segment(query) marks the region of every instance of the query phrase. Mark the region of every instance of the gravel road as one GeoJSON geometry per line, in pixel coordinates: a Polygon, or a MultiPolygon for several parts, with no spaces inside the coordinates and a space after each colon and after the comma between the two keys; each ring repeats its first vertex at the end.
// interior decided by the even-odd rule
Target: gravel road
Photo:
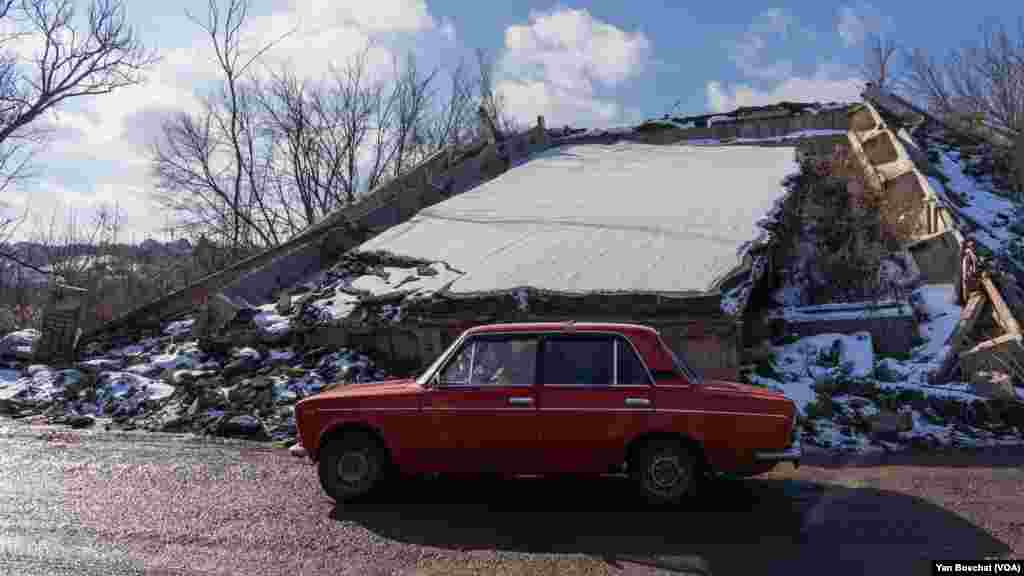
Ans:
{"type": "Polygon", "coordinates": [[[777,574],[930,574],[928,558],[1023,557],[1024,449],[836,461],[819,456],[795,471],[788,463],[769,475],[747,480],[717,480],[704,488],[699,499],[680,509],[654,511],[635,502],[624,479],[612,477],[582,481],[539,479],[492,481],[440,479],[410,481],[367,502],[340,507],[321,493],[313,466],[281,450],[237,442],[194,440],[176,436],[65,430],[0,421],[0,572],[12,574],[283,574],[777,574]]]}

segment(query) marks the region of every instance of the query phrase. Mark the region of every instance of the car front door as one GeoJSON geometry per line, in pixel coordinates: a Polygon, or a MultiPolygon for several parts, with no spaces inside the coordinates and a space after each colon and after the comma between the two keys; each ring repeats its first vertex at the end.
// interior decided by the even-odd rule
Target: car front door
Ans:
{"type": "Polygon", "coordinates": [[[546,336],[541,343],[541,388],[538,420],[544,451],[545,472],[602,473],[623,462],[627,442],[644,431],[649,417],[654,409],[650,377],[629,341],[619,334],[580,334],[546,336]]]}
{"type": "Polygon", "coordinates": [[[429,426],[427,433],[420,441],[424,446],[423,455],[433,459],[429,466],[439,471],[465,473],[527,473],[535,471],[539,466],[537,455],[539,436],[536,424],[537,410],[537,364],[539,352],[539,338],[531,335],[481,335],[469,337],[447,363],[440,368],[439,376],[426,396],[423,407],[429,426]]]}

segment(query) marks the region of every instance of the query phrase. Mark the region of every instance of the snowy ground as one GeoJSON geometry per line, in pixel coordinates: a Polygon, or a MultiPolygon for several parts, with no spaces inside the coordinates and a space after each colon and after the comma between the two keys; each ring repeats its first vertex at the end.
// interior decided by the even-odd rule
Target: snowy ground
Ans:
{"type": "Polygon", "coordinates": [[[851,451],[878,450],[896,450],[908,444],[975,446],[1024,443],[1024,428],[1009,426],[992,416],[983,397],[974,394],[966,383],[937,386],[928,385],[928,374],[939,366],[948,346],[947,341],[959,318],[960,309],[954,302],[953,285],[925,285],[913,293],[911,302],[922,321],[920,325],[920,344],[905,358],[879,357],[874,353],[870,333],[816,335],[773,347],[770,368],[762,368],[751,377],[752,383],[782,391],[798,405],[804,424],[805,441],[819,447],[851,451]]]}

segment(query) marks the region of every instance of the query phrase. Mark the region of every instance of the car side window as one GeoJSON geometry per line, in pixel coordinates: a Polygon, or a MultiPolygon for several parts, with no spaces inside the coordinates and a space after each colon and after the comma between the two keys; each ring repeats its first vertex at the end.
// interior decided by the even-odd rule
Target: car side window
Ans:
{"type": "Polygon", "coordinates": [[[535,384],[538,342],[537,337],[525,336],[512,336],[510,337],[480,337],[467,341],[442,372],[440,379],[441,386],[528,386],[535,384]]]}
{"type": "Polygon", "coordinates": [[[634,348],[625,338],[617,337],[615,341],[617,347],[616,354],[618,365],[618,375],[617,384],[622,385],[647,385],[651,384],[650,377],[641,360],[638,356],[634,348]]]}
{"type": "Polygon", "coordinates": [[[610,336],[560,336],[546,339],[544,343],[543,360],[544,383],[555,385],[608,386],[613,385],[614,339],[610,336]]]}

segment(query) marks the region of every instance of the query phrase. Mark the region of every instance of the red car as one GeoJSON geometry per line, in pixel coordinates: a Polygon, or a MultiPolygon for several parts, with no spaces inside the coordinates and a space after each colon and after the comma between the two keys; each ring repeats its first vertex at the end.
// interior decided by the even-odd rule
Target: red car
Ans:
{"type": "Polygon", "coordinates": [[[468,330],[418,378],[338,387],[301,401],[295,408],[300,441],[311,459],[319,464],[320,482],[328,495],[342,502],[367,494],[385,475],[421,473],[527,475],[628,473],[652,502],[671,503],[693,493],[698,477],[718,471],[747,476],[766,472],[784,460],[798,465],[801,451],[795,424],[796,406],[780,393],[730,382],[702,380],[666,346],[656,330],[639,325],[600,323],[489,324],[468,330]]]}

